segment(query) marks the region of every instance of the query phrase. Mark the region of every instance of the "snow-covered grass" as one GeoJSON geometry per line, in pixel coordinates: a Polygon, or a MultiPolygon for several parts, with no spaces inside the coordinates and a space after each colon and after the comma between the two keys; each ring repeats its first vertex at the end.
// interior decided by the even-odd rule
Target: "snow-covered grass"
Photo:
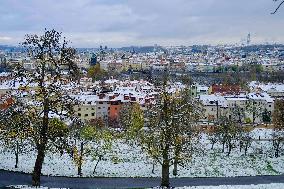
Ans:
{"type": "Polygon", "coordinates": [[[11,186],[7,186],[6,188],[15,189],[65,189],[63,188],[50,188],[41,186],[39,187],[34,187],[26,185],[9,185],[11,186]]]}
{"type": "MultiPolygon", "coordinates": [[[[243,176],[266,175],[275,175],[284,173],[284,156],[277,158],[273,157],[272,145],[272,141],[254,141],[249,149],[247,157],[242,150],[241,153],[236,147],[228,158],[225,153],[221,153],[221,145],[219,144],[212,150],[206,135],[204,135],[202,139],[202,144],[200,147],[200,153],[193,155],[192,160],[183,167],[179,166],[178,177],[226,177],[243,176]]],[[[95,174],[92,173],[96,163],[91,157],[85,158],[82,169],[83,177],[89,177],[99,176],[110,177],[159,177],[161,173],[161,166],[157,165],[155,167],[155,174],[152,173],[152,161],[137,147],[130,146],[120,142],[116,142],[113,148],[113,152],[106,154],[102,161],[99,163],[95,174]]],[[[68,176],[73,177],[77,176],[77,168],[71,157],[67,154],[60,155],[59,153],[47,153],[42,170],[43,175],[68,176]]],[[[14,154],[6,150],[0,145],[0,169],[25,172],[30,173],[32,172],[36,156],[34,151],[25,154],[21,154],[19,158],[19,166],[16,170],[14,167],[15,159],[14,154]]],[[[259,133],[264,131],[257,131],[254,135],[268,136],[264,133],[259,133]]],[[[172,173],[170,176],[173,177],[172,173]]]]}
{"type": "Polygon", "coordinates": [[[184,187],[179,187],[175,189],[282,189],[284,188],[284,184],[272,183],[274,184],[270,184],[252,185],[229,185],[211,186],[202,186],[184,187]]]}
{"type": "MultiPolygon", "coordinates": [[[[284,184],[274,183],[270,184],[266,184],[254,185],[229,185],[211,186],[197,186],[187,187],[189,186],[181,187],[176,187],[176,189],[282,189],[284,188],[284,184]]],[[[57,188],[39,187],[33,187],[25,185],[16,185],[14,186],[9,186],[6,188],[17,189],[55,189],[57,188]]],[[[152,188],[155,189],[160,189],[160,187],[156,187],[158,188],[152,188]]],[[[59,188],[62,189],[64,188],[59,188]]]]}

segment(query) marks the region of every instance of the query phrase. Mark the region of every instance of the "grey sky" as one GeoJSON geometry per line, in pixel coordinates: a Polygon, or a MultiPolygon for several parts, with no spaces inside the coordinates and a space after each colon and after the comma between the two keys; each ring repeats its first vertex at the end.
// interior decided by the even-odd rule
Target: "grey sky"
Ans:
{"type": "Polygon", "coordinates": [[[79,47],[96,47],[101,44],[116,47],[130,45],[151,45],[155,44],[166,45],[218,44],[231,43],[239,43],[250,31],[254,43],[273,42],[284,43],[284,37],[283,33],[284,25],[284,7],[275,15],[269,14],[274,10],[277,5],[271,0],[0,0],[0,44],[16,44],[23,40],[24,35],[28,33],[40,33],[46,28],[50,29],[54,28],[60,31],[73,42],[73,45],[79,47]]]}

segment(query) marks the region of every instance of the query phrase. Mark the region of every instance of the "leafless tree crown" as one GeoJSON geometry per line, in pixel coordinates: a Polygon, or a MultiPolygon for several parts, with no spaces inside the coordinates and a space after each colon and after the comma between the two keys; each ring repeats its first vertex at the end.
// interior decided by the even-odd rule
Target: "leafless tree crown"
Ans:
{"type": "Polygon", "coordinates": [[[275,14],[280,8],[284,2],[284,0],[279,1],[281,0],[272,0],[277,3],[278,3],[278,5],[274,12],[270,13],[273,14],[275,14]]]}

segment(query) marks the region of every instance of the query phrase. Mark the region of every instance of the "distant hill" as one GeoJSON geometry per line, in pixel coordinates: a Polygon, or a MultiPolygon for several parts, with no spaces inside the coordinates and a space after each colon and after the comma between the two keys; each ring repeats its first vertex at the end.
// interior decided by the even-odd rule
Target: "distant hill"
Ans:
{"type": "Polygon", "coordinates": [[[165,51],[165,49],[160,46],[131,46],[129,47],[125,47],[117,48],[117,50],[127,52],[132,52],[134,51],[136,53],[146,53],[161,51],[165,51]]]}
{"type": "Polygon", "coordinates": [[[254,52],[262,50],[271,50],[275,48],[284,49],[284,45],[280,44],[276,44],[270,45],[270,44],[268,45],[253,45],[249,46],[239,47],[240,50],[247,52],[254,52]]]}
{"type": "MultiPolygon", "coordinates": [[[[159,51],[166,52],[167,52],[167,50],[161,46],[130,46],[128,47],[112,48],[108,48],[107,52],[108,51],[110,51],[114,50],[126,52],[144,53],[159,52],[159,51]]],[[[232,47],[235,49],[240,50],[246,52],[254,52],[262,50],[271,50],[277,47],[280,51],[284,51],[284,45],[280,44],[263,44],[261,45],[252,45],[248,46],[232,47]]],[[[22,52],[23,48],[19,46],[1,45],[0,43],[0,49],[1,51],[12,52],[22,52]]],[[[194,45],[189,47],[191,47],[191,52],[199,52],[199,53],[207,51],[207,49],[212,46],[206,45],[194,45]]],[[[100,48],[76,48],[79,53],[82,52],[96,52],[100,50],[100,48]]]]}
{"type": "Polygon", "coordinates": [[[4,45],[0,45],[0,50],[10,52],[18,52],[23,51],[23,48],[21,47],[14,46],[4,45]]]}

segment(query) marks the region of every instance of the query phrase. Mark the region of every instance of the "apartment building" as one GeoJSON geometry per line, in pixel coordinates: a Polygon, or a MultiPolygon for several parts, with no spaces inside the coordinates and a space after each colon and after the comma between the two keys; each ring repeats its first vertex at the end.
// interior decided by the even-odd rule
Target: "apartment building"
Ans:
{"type": "Polygon", "coordinates": [[[263,115],[266,111],[266,113],[271,116],[274,110],[274,100],[269,94],[265,93],[247,93],[249,94],[229,95],[223,96],[214,94],[208,95],[200,95],[199,100],[202,104],[204,109],[204,120],[210,122],[216,122],[221,116],[225,116],[230,119],[234,118],[244,123],[248,121],[256,123],[263,123],[264,121],[263,115]]]}

